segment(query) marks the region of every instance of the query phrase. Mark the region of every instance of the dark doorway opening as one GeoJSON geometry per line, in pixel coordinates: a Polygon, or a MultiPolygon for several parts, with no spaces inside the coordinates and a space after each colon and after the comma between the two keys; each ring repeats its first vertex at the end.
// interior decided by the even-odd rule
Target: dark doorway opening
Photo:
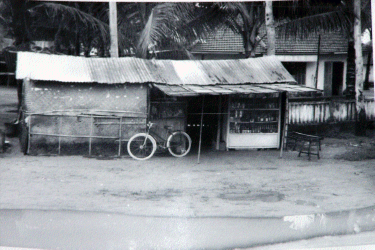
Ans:
{"type": "Polygon", "coordinates": [[[324,95],[327,96],[338,96],[342,94],[343,88],[343,81],[344,63],[342,62],[325,62],[324,89],[324,95]]]}
{"type": "Polygon", "coordinates": [[[219,97],[207,95],[208,96],[188,97],[187,114],[187,126],[186,130],[192,139],[192,146],[196,148],[198,147],[199,143],[201,123],[202,105],[203,103],[203,112],[202,141],[201,148],[213,148],[217,136],[218,122],[219,97]]]}
{"type": "Polygon", "coordinates": [[[342,91],[343,83],[343,79],[344,63],[342,62],[333,62],[332,77],[332,96],[337,96],[341,95],[342,91]]]}

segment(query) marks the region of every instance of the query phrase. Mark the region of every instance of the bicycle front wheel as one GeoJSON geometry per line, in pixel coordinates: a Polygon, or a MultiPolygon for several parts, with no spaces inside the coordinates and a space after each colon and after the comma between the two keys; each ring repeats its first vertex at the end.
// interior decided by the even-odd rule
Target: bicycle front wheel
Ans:
{"type": "Polygon", "coordinates": [[[192,141],[190,137],[187,133],[181,131],[177,131],[170,135],[167,141],[167,147],[170,154],[176,157],[182,157],[188,154],[191,148],[192,141]]]}
{"type": "Polygon", "coordinates": [[[131,157],[137,160],[146,160],[152,157],[154,154],[156,150],[157,146],[155,139],[151,136],[145,133],[139,133],[130,138],[129,143],[128,141],[127,148],[128,152],[131,157]]]}

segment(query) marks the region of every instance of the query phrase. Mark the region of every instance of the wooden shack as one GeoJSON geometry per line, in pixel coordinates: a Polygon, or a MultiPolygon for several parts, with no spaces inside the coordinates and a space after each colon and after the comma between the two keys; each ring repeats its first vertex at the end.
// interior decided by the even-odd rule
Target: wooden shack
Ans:
{"type": "Polygon", "coordinates": [[[163,136],[163,125],[172,125],[175,130],[187,131],[195,142],[214,141],[217,149],[220,143],[225,144],[224,148],[279,148],[285,114],[285,92],[313,92],[317,90],[298,85],[293,78],[275,57],[268,57],[232,60],[182,61],[164,60],[149,60],[134,58],[89,58],[25,52],[18,52],[16,78],[22,82],[22,93],[20,115],[20,122],[22,126],[21,142],[25,153],[32,154],[48,153],[59,154],[66,153],[96,155],[101,154],[124,155],[127,140],[137,132],[144,131],[147,121],[154,121],[163,136]]]}

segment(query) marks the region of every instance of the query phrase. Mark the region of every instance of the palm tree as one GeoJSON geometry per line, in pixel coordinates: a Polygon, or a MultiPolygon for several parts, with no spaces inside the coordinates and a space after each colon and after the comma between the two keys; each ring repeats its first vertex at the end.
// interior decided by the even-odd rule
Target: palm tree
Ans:
{"type": "Polygon", "coordinates": [[[361,0],[354,0],[354,34],[355,56],[355,70],[356,74],[355,76],[355,80],[356,98],[355,96],[356,104],[356,121],[357,119],[356,134],[359,135],[366,135],[366,114],[363,95],[362,96],[363,88],[363,68],[362,41],[361,37],[362,33],[361,24],[361,0]]]}
{"type": "Polygon", "coordinates": [[[171,3],[169,2],[156,5],[151,12],[146,25],[141,34],[138,44],[138,52],[141,57],[146,57],[148,50],[156,50],[167,46],[171,49],[178,48],[186,51],[189,46],[213,33],[218,29],[223,27],[231,29],[242,36],[245,53],[246,57],[254,56],[256,48],[260,42],[258,35],[260,26],[264,21],[264,16],[263,3],[259,2],[237,2],[215,3],[171,3]]]}
{"type": "Polygon", "coordinates": [[[273,8],[272,1],[266,1],[265,14],[265,20],[267,35],[267,40],[268,44],[267,49],[267,55],[275,55],[276,49],[276,37],[274,21],[273,8]]]}
{"type": "Polygon", "coordinates": [[[55,41],[55,52],[59,53],[74,54],[78,55],[83,50],[87,56],[91,48],[96,47],[106,49],[108,41],[108,25],[106,21],[108,16],[102,14],[107,12],[102,3],[58,3],[38,2],[27,0],[0,0],[0,21],[0,25],[6,28],[7,35],[11,37],[15,40],[14,45],[19,48],[20,46],[29,51],[31,41],[36,39],[51,40],[55,41]]]}

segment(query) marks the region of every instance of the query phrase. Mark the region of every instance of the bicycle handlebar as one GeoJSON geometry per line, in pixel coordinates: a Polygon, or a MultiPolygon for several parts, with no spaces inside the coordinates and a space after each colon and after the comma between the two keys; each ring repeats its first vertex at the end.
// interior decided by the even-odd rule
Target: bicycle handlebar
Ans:
{"type": "Polygon", "coordinates": [[[156,123],[153,123],[149,121],[146,126],[150,128],[156,123]]]}

